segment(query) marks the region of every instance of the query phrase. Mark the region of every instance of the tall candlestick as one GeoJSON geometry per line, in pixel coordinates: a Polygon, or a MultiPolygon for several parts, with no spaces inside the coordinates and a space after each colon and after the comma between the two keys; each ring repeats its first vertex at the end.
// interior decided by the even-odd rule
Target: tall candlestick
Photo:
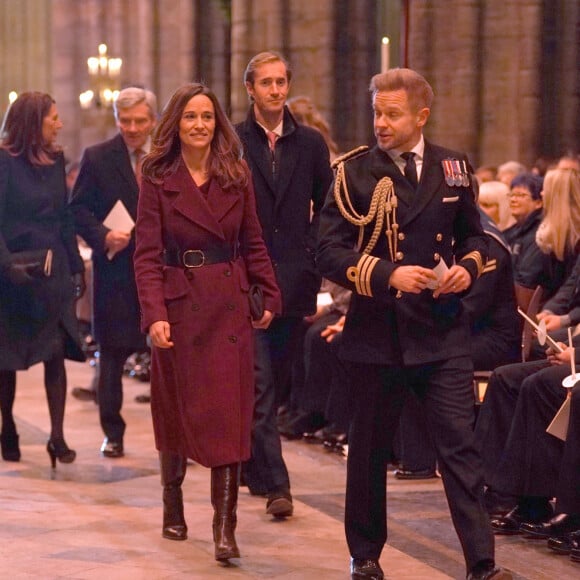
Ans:
{"type": "Polygon", "coordinates": [[[381,44],[381,73],[387,72],[390,67],[390,46],[389,42],[390,42],[388,37],[383,37],[381,44]]]}

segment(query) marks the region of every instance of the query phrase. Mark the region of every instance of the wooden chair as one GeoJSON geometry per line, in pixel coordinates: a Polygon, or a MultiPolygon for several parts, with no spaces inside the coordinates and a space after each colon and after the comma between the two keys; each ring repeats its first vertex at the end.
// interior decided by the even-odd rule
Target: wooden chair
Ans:
{"type": "MultiPolygon", "coordinates": [[[[516,284],[514,286],[515,290],[517,305],[520,308],[531,318],[535,321],[540,308],[543,292],[543,288],[539,285],[534,289],[529,289],[516,284]]],[[[491,373],[491,371],[481,371],[475,370],[474,373],[473,385],[476,405],[482,405],[491,373]]],[[[527,362],[530,353],[534,335],[534,330],[529,323],[524,323],[523,327],[521,347],[522,362],[527,362]]]]}

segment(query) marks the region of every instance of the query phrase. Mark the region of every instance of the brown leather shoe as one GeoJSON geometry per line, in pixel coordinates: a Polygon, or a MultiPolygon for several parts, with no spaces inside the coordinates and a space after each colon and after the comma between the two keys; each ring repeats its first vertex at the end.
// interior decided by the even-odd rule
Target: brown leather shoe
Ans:
{"type": "Polygon", "coordinates": [[[268,497],[266,508],[266,513],[276,518],[282,518],[291,517],[293,514],[293,506],[291,494],[279,493],[271,493],[268,497]]]}

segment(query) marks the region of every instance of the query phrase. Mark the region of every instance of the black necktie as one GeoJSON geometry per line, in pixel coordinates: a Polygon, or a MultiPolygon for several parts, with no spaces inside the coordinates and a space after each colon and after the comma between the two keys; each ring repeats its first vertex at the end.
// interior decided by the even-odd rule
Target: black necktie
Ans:
{"type": "Polygon", "coordinates": [[[406,152],[401,154],[401,156],[405,161],[404,174],[405,176],[412,186],[415,191],[418,185],[417,169],[414,157],[415,157],[415,152],[406,152]]]}

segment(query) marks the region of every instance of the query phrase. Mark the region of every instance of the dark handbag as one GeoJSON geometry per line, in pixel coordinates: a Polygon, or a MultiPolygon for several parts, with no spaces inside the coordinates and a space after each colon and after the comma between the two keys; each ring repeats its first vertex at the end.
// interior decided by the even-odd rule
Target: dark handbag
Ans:
{"type": "Polygon", "coordinates": [[[259,320],[263,317],[265,308],[264,305],[264,298],[262,290],[259,285],[254,284],[250,286],[248,295],[251,318],[255,321],[259,320]]]}
{"type": "Polygon", "coordinates": [[[13,284],[21,285],[31,283],[36,280],[51,276],[52,270],[52,263],[53,253],[51,249],[41,249],[37,250],[29,250],[11,253],[10,263],[6,270],[6,275],[13,284]]]}

